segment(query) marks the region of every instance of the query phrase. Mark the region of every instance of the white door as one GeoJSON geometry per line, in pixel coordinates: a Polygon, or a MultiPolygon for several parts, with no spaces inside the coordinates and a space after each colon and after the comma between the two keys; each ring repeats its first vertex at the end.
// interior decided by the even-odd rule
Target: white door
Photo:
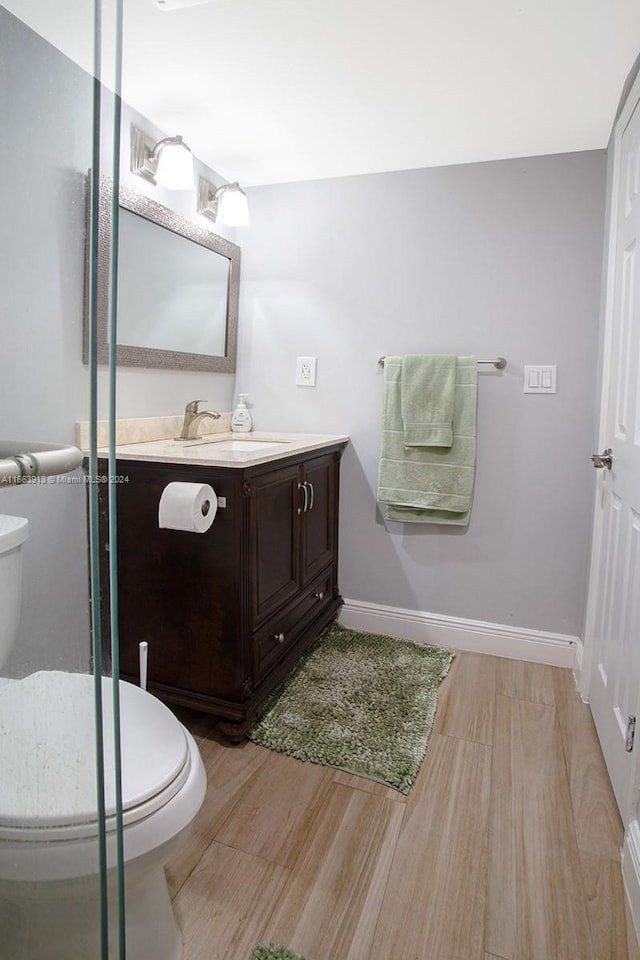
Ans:
{"type": "Polygon", "coordinates": [[[592,564],[585,655],[589,699],[620,812],[626,825],[635,814],[634,780],[640,744],[640,528],[640,81],[638,77],[615,128],[613,161],[613,188],[609,240],[609,257],[606,296],[606,335],[599,454],[611,448],[611,470],[606,465],[598,470],[592,564]],[[630,718],[639,716],[634,750],[629,753],[630,718]]]}

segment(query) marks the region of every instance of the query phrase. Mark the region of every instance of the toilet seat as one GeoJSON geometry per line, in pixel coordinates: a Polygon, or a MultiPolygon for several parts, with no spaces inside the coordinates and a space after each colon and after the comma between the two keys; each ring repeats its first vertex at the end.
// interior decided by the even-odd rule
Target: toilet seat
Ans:
{"type": "MultiPolygon", "coordinates": [[[[0,687],[0,769],[3,775],[0,796],[0,841],[65,841],[97,836],[99,831],[96,792],[96,757],[94,713],[94,677],[84,674],[71,674],[58,671],[42,671],[0,687]]],[[[191,773],[191,758],[185,730],[169,709],[152,695],[122,680],[119,685],[120,709],[123,826],[129,826],[162,809],[181,789],[191,773]]],[[[102,678],[104,766],[105,776],[105,816],[107,833],[116,829],[116,805],[112,678],[102,678]]]]}
{"type": "Polygon", "coordinates": [[[28,536],[28,521],[26,518],[11,516],[0,514],[0,554],[15,548],[25,542],[28,536]]]}

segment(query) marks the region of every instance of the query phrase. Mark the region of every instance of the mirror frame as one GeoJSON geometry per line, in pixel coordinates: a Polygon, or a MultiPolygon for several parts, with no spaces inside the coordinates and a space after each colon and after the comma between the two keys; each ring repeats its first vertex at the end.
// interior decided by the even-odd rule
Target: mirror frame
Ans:
{"type": "MultiPolygon", "coordinates": [[[[151,222],[229,259],[230,263],[227,302],[226,329],[226,355],[220,356],[125,345],[117,345],[117,364],[125,366],[171,369],[178,371],[206,371],[232,373],[236,368],[240,267],[240,247],[153,200],[139,194],[122,184],[119,190],[119,206],[151,222]]],[[[102,177],[100,182],[99,213],[99,232],[97,266],[97,355],[98,363],[109,363],[108,329],[110,282],[110,249],[113,185],[111,178],[102,177]]],[[[85,309],[83,347],[83,361],[89,363],[89,313],[85,296],[85,309]]]]}

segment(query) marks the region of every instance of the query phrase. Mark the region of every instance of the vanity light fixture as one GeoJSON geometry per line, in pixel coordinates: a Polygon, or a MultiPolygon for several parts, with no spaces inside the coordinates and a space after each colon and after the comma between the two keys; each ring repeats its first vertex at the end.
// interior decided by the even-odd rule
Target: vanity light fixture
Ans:
{"type": "Polygon", "coordinates": [[[179,190],[193,189],[195,184],[192,152],[180,136],[166,137],[157,142],[144,134],[139,128],[131,126],[131,171],[154,184],[158,183],[170,189],[179,190]]]}
{"type": "Polygon", "coordinates": [[[197,199],[197,211],[215,222],[219,222],[229,226],[246,226],[250,224],[249,217],[247,195],[237,182],[225,184],[217,188],[205,178],[199,177],[197,199]]]}

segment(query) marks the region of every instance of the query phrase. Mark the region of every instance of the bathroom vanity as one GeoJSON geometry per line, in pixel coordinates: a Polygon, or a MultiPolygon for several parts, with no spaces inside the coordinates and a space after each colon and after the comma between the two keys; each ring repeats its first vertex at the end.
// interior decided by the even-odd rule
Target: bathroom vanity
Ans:
{"type": "MultiPolygon", "coordinates": [[[[117,503],[119,643],[121,676],[138,682],[140,641],[149,643],[148,689],[162,699],[216,714],[222,732],[234,742],[243,739],[259,706],[338,611],[342,602],[337,585],[339,465],[347,437],[307,435],[248,435],[244,444],[237,434],[211,439],[198,438],[194,443],[165,440],[122,445],[117,448],[117,503]],[[218,508],[212,527],[204,534],[158,527],[158,503],[167,484],[175,480],[209,484],[217,494],[218,508]]],[[[102,622],[108,624],[108,484],[100,484],[100,518],[102,543],[102,622]]],[[[107,462],[100,459],[100,472],[107,474],[107,462]]]]}

